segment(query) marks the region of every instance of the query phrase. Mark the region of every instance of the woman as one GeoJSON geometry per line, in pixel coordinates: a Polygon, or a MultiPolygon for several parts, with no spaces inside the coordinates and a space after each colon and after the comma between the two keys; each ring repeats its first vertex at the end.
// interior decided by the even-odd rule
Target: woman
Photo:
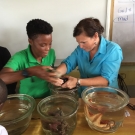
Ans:
{"type": "MultiPolygon", "coordinates": [[[[122,59],[123,59],[122,51],[119,45],[113,42],[107,40],[101,35],[104,31],[104,29],[99,20],[94,18],[85,18],[78,23],[74,29],[73,35],[76,39],[79,45],[77,47],[71,54],[71,55],[66,58],[56,70],[61,73],[61,75],[67,74],[69,73],[77,67],[80,73],[80,78],[70,77],[72,76],[66,76],[69,80],[61,86],[64,88],[66,87],[70,88],[70,89],[78,85],[82,86],[79,88],[79,92],[80,96],[81,94],[85,87],[92,86],[109,86],[113,87],[118,88],[118,84],[117,79],[118,74],[122,59]]],[[[57,83],[54,84],[57,85],[57,83]]]]}

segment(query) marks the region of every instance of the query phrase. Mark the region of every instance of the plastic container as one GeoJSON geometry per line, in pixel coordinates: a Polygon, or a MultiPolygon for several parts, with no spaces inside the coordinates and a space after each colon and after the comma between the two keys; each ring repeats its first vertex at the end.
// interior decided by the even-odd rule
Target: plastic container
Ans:
{"type": "Polygon", "coordinates": [[[23,94],[13,94],[8,96],[6,102],[5,100],[4,106],[3,106],[1,111],[0,112],[0,125],[4,126],[8,132],[9,135],[19,135],[23,133],[27,128],[28,127],[31,120],[32,113],[35,107],[35,99],[33,97],[23,94]]]}
{"type": "Polygon", "coordinates": [[[84,109],[85,117],[88,123],[89,127],[98,131],[108,133],[114,132],[122,125],[125,115],[125,106],[129,103],[129,99],[127,94],[121,90],[109,87],[92,87],[85,89],[82,93],[82,98],[85,103],[84,109]]]}
{"type": "Polygon", "coordinates": [[[42,127],[46,135],[72,135],[77,123],[76,116],[78,108],[78,103],[76,99],[71,96],[63,95],[65,94],[62,94],[58,95],[52,95],[48,97],[41,100],[37,106],[37,110],[40,116],[41,122],[42,123],[42,127]]]}

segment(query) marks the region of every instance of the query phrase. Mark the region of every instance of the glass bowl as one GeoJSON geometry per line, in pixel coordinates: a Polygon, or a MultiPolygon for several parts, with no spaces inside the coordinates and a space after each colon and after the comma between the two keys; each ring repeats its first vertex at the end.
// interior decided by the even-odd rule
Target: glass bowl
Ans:
{"type": "Polygon", "coordinates": [[[52,95],[59,94],[63,94],[67,95],[72,96],[77,100],[79,99],[78,90],[78,88],[76,87],[72,89],[64,88],[57,86],[55,86],[49,83],[48,87],[49,87],[50,90],[52,95]]]}
{"type": "Polygon", "coordinates": [[[48,97],[41,100],[37,106],[37,110],[40,116],[41,121],[43,130],[47,135],[72,135],[77,123],[76,116],[78,108],[78,102],[74,97],[65,95],[63,94],[52,95],[48,97]]]}
{"type": "Polygon", "coordinates": [[[9,135],[19,135],[23,133],[27,128],[29,125],[31,119],[32,113],[35,107],[35,99],[33,97],[23,94],[11,94],[13,95],[8,95],[7,99],[4,104],[0,112],[0,125],[4,126],[8,132],[9,135]]]}
{"type": "Polygon", "coordinates": [[[88,123],[89,127],[98,131],[108,133],[114,132],[122,125],[125,115],[125,107],[129,102],[129,98],[127,94],[121,90],[109,87],[89,87],[91,88],[86,88],[82,93],[82,98],[85,103],[84,110],[85,117],[88,123]]]}

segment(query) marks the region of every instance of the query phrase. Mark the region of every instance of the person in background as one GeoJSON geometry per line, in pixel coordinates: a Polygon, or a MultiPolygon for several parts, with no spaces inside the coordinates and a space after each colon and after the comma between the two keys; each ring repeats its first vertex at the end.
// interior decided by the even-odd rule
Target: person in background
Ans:
{"type": "MultiPolygon", "coordinates": [[[[60,64],[56,70],[61,73],[61,75],[67,74],[69,73],[77,67],[80,73],[80,78],[76,78],[71,76],[64,76],[69,80],[60,87],[66,88],[66,87],[71,89],[77,86],[82,86],[80,87],[79,88],[79,92],[80,98],[82,92],[86,87],[93,86],[108,86],[116,88],[118,88],[118,84],[117,80],[118,74],[123,57],[122,50],[119,45],[111,41],[109,41],[102,36],[102,34],[104,31],[104,29],[99,20],[95,18],[87,18],[83,19],[78,23],[74,29],[73,34],[73,35],[78,43],[79,44],[76,49],[72,52],[70,56],[69,56],[60,64]]],[[[55,86],[58,83],[54,83],[55,86]]]]}
{"type": "Polygon", "coordinates": [[[28,37],[28,41],[29,43],[28,48],[18,52],[13,55],[1,71],[0,74],[0,78],[7,84],[9,84],[15,82],[20,81],[20,85],[19,92],[21,94],[27,94],[35,98],[42,98],[46,97],[50,95],[50,91],[48,87],[48,82],[50,82],[54,83],[57,81],[60,86],[63,82],[64,81],[58,78],[53,78],[52,75],[54,76],[55,73],[50,73],[47,71],[52,70],[52,65],[54,64],[55,60],[55,53],[54,49],[51,49],[52,43],[52,35],[53,29],[51,25],[47,22],[41,19],[31,19],[27,24],[26,29],[28,37]]]}
{"type": "MultiPolygon", "coordinates": [[[[2,69],[11,57],[11,55],[8,49],[4,47],[0,46],[0,72],[2,69]]],[[[16,92],[15,91],[17,83],[17,82],[14,83],[6,85],[8,90],[8,94],[15,94],[16,92]]]]}
{"type": "MultiPolygon", "coordinates": [[[[0,112],[3,113],[1,112],[3,105],[4,107],[4,104],[7,99],[7,88],[5,83],[0,79],[0,112]]],[[[1,125],[0,126],[0,135],[8,135],[8,133],[6,129],[6,128],[1,125]]]]}

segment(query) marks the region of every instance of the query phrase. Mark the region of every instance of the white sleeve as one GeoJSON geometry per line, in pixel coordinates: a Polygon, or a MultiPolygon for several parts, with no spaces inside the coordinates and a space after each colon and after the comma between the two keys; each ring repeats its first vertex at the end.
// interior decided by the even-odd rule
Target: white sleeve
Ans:
{"type": "Polygon", "coordinates": [[[6,128],[0,125],[0,135],[8,135],[8,133],[6,129],[4,129],[6,128]]]}

